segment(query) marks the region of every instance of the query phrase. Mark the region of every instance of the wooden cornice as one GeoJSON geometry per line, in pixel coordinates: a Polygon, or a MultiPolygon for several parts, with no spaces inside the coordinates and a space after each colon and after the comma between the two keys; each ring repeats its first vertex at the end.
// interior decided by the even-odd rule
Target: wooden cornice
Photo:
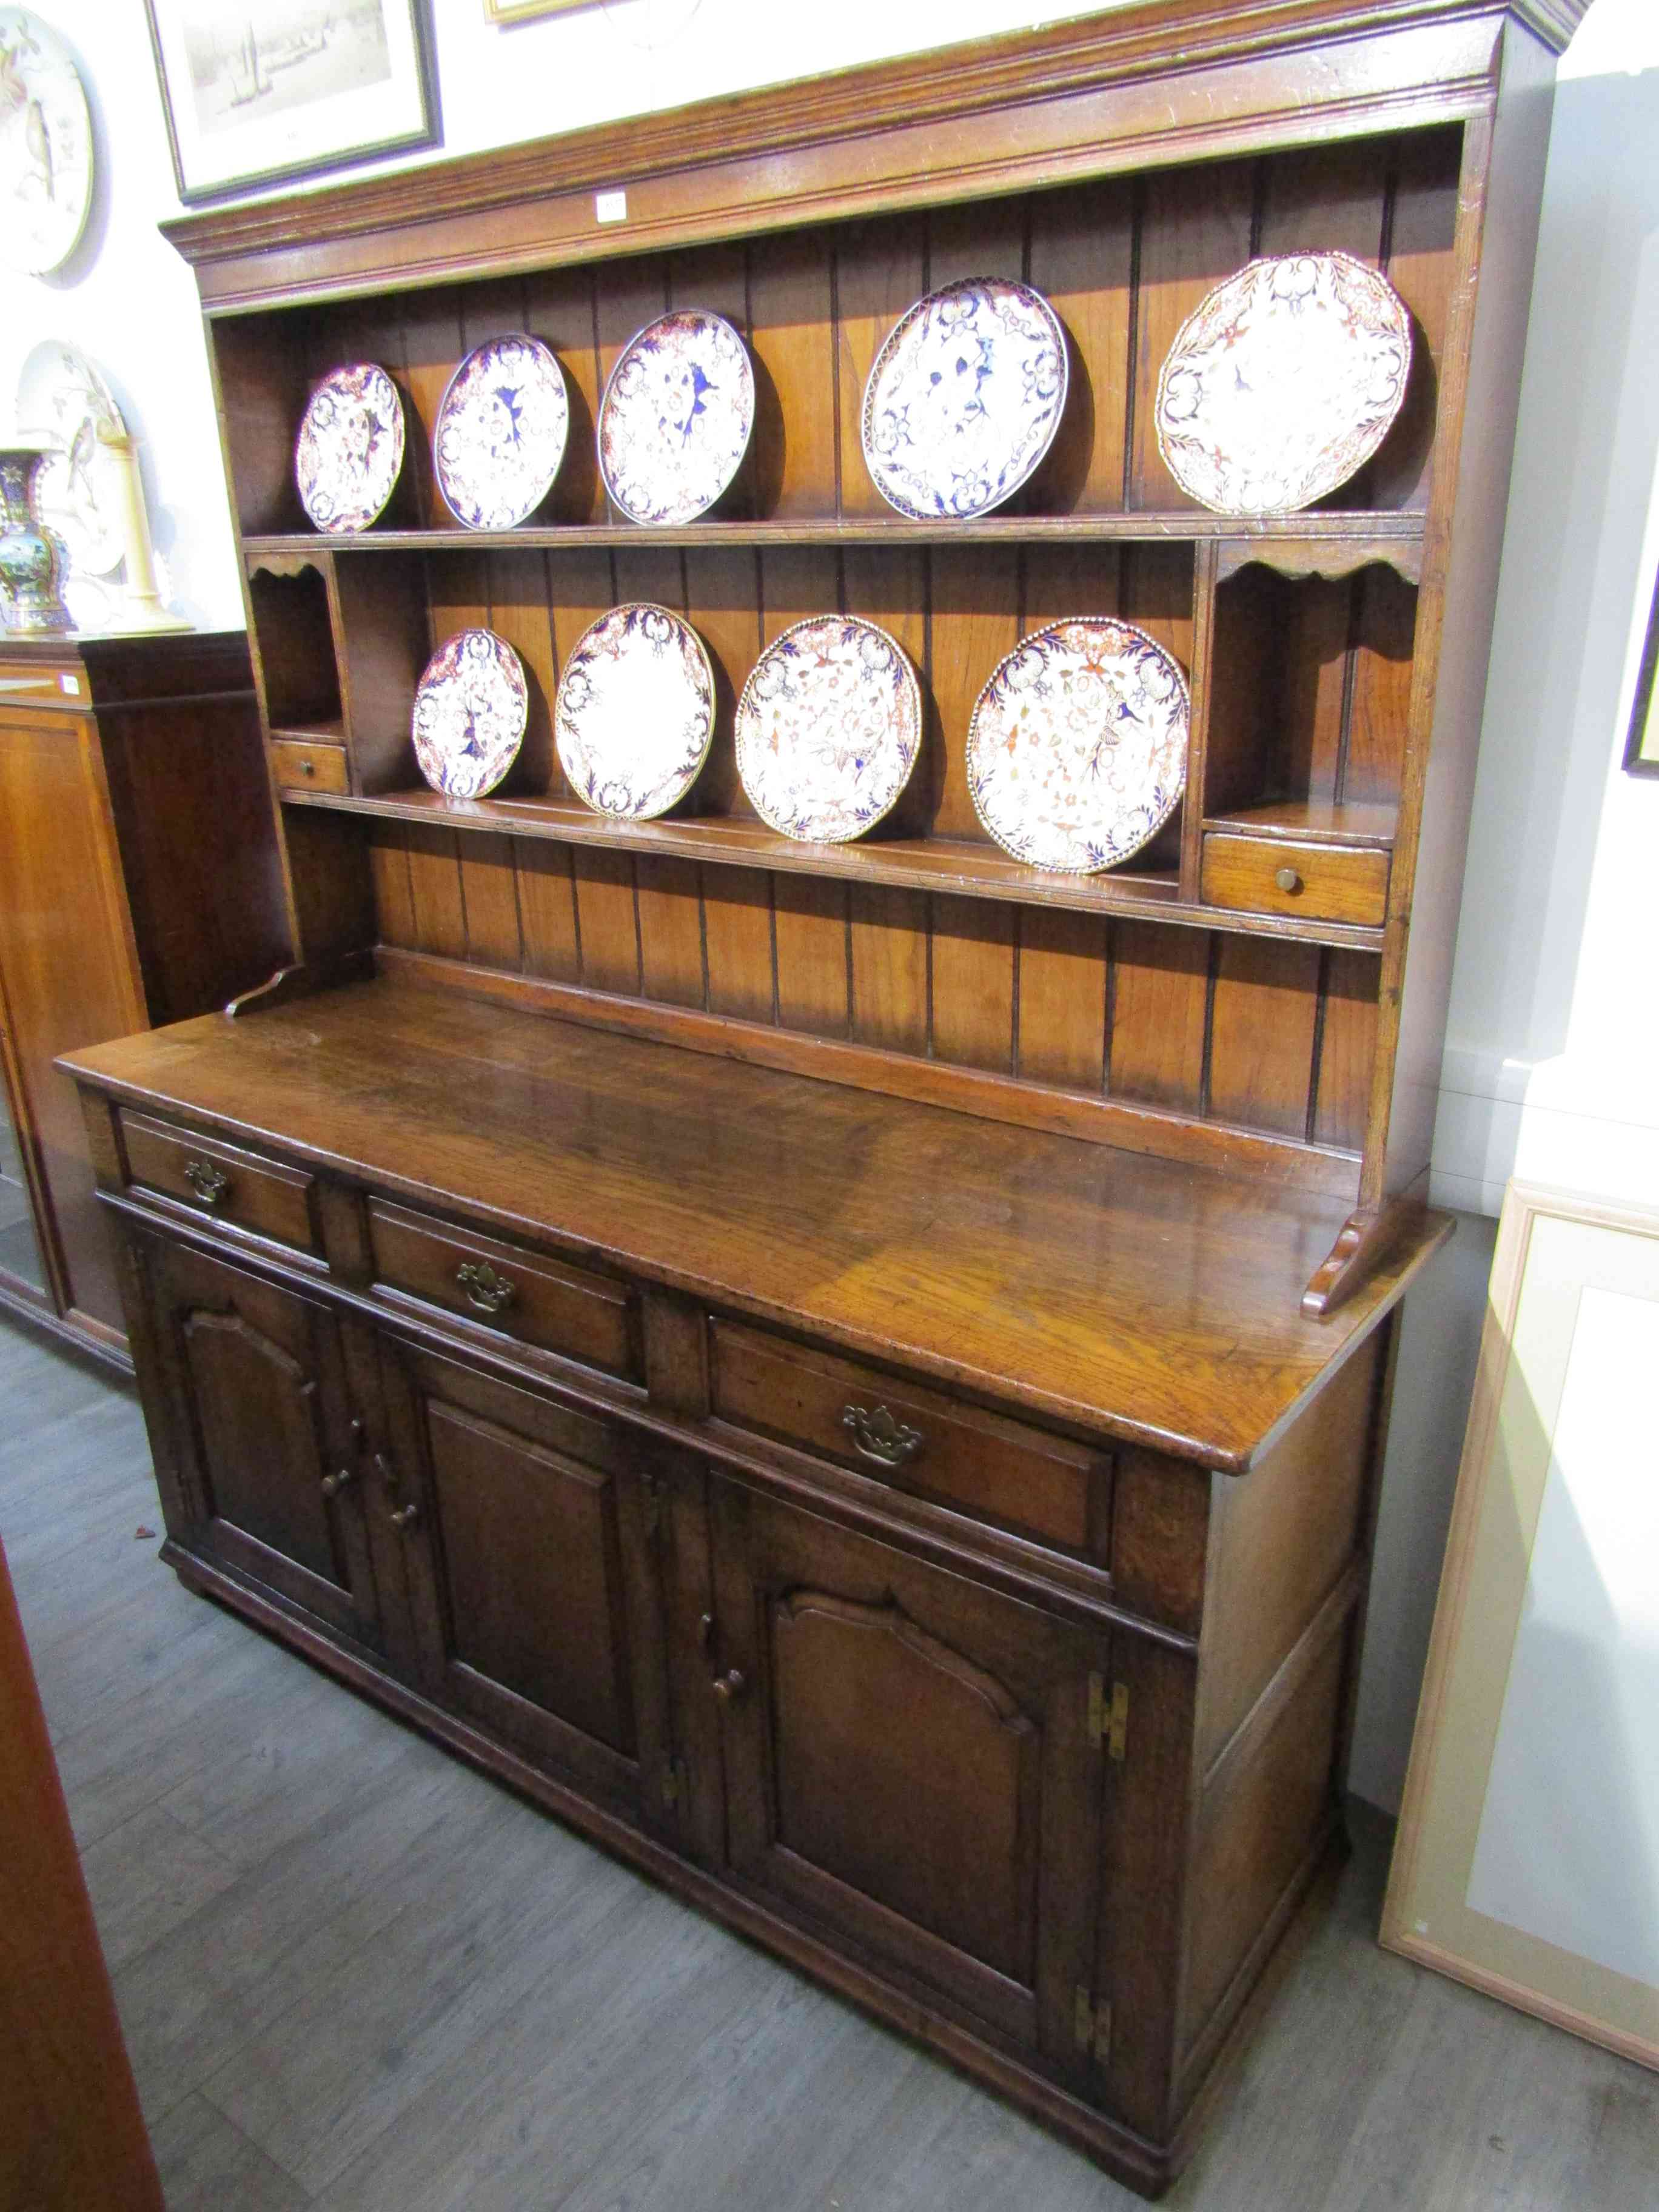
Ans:
{"type": "Polygon", "coordinates": [[[425,218],[477,214],[557,193],[625,185],[663,172],[775,154],[918,123],[949,121],[1169,74],[1291,52],[1319,42],[1461,21],[1516,20],[1559,52],[1577,27],[1590,0],[1146,0],[1147,4],[754,90],[407,170],[178,218],[161,228],[192,266],[255,256],[273,249],[347,239],[425,218]]]}

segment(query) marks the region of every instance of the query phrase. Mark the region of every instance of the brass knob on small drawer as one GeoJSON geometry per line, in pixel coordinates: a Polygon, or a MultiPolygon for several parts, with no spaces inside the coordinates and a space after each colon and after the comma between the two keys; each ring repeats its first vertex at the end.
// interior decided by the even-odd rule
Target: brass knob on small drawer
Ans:
{"type": "Polygon", "coordinates": [[[302,758],[298,764],[302,775],[307,777],[314,777],[316,771],[315,763],[311,758],[302,758]]]}
{"type": "Polygon", "coordinates": [[[517,1294],[517,1283],[500,1274],[487,1262],[465,1262],[457,1269],[456,1280],[470,1303],[477,1310],[494,1316],[512,1304],[517,1294]]]}
{"type": "Polygon", "coordinates": [[[1303,888],[1303,878],[1295,869],[1286,866],[1277,869],[1274,878],[1275,885],[1283,894],[1291,895],[1299,892],[1303,888]]]}
{"type": "Polygon", "coordinates": [[[747,1679],[739,1669],[733,1668],[712,1679],[711,1686],[714,1695],[723,1704],[729,1705],[738,1701],[748,1688],[747,1679]]]}
{"type": "Polygon", "coordinates": [[[899,1467],[920,1449],[924,1440],[921,1431],[896,1420],[886,1406],[878,1406],[872,1411],[849,1402],[842,1410],[842,1425],[851,1432],[855,1450],[864,1458],[890,1469],[899,1467]]]}
{"type": "Polygon", "coordinates": [[[388,1516],[389,1522],[395,1529],[404,1530],[412,1526],[419,1518],[419,1506],[417,1501],[411,1501],[407,1504],[392,1510],[388,1516]]]}
{"type": "Polygon", "coordinates": [[[210,1160],[192,1158],[185,1163],[183,1172],[200,1202],[206,1207],[214,1208],[221,1204],[230,1190],[230,1178],[210,1160]]]}
{"type": "Polygon", "coordinates": [[[320,1486],[324,1497],[332,1498],[342,1492],[355,1480],[356,1471],[348,1466],[322,1478],[320,1486]]]}

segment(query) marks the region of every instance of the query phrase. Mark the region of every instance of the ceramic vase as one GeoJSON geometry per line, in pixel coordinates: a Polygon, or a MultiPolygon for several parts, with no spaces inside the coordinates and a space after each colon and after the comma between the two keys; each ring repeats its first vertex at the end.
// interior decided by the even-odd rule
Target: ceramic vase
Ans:
{"type": "Polygon", "coordinates": [[[36,480],[47,453],[37,447],[0,447],[0,586],[3,586],[5,625],[15,633],[34,635],[67,631],[75,628],[60,591],[64,563],[62,549],[55,537],[38,522],[35,495],[36,480]]]}

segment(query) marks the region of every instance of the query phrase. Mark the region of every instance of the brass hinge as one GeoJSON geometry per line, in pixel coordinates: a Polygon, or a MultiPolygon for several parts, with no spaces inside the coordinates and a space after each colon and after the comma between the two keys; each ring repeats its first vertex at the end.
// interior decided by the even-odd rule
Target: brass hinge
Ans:
{"type": "Polygon", "coordinates": [[[1129,1699],[1127,1686],[1121,1681],[1112,1684],[1109,1700],[1103,1675],[1092,1672],[1089,1679],[1087,1727],[1090,1745],[1096,1749],[1105,1748],[1113,1759],[1121,1761],[1125,1757],[1129,1699]]]}
{"type": "Polygon", "coordinates": [[[1109,2057],[1112,2026],[1112,2006],[1108,1999],[1094,2004],[1086,1988],[1078,1984],[1074,1993],[1074,2037],[1080,2051],[1091,2052],[1097,2063],[1105,2066],[1109,2057]]]}

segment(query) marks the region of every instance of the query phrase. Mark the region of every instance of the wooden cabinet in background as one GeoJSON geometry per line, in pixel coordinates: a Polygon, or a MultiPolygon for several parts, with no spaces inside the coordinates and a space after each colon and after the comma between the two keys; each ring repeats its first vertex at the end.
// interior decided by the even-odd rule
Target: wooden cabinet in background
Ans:
{"type": "Polygon", "coordinates": [[[0,1089],[11,1140],[0,1149],[0,1302],[64,1331],[98,1352],[126,1364],[120,1301],[106,1229],[99,1214],[73,1084],[52,1065],[59,1053],[199,1013],[265,980],[289,956],[281,875],[245,640],[234,633],[26,640],[0,636],[0,1089]]]}

